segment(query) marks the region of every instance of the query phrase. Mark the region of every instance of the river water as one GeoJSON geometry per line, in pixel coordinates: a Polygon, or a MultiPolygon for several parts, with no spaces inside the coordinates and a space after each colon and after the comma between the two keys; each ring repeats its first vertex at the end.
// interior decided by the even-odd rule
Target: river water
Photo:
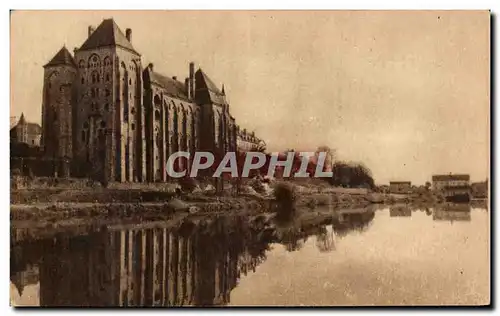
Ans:
{"type": "Polygon", "coordinates": [[[11,246],[11,304],[34,306],[211,306],[215,305],[254,306],[314,306],[427,305],[479,305],[490,304],[489,212],[485,209],[462,206],[416,209],[401,206],[378,209],[371,207],[363,209],[337,210],[329,217],[320,221],[293,221],[289,223],[274,223],[272,227],[262,228],[263,218],[253,219],[243,216],[222,216],[214,220],[193,221],[178,228],[150,228],[115,226],[102,231],[78,237],[59,236],[53,239],[29,243],[24,242],[11,246]]]}

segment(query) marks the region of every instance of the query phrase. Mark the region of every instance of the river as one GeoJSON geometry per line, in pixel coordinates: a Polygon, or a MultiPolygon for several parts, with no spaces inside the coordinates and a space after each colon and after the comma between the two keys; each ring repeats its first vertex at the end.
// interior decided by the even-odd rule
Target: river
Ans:
{"type": "Polygon", "coordinates": [[[116,226],[80,237],[58,236],[54,239],[19,243],[11,247],[11,271],[10,280],[11,304],[18,306],[358,306],[385,305],[489,305],[490,295],[489,210],[467,206],[439,207],[424,209],[411,209],[406,206],[389,207],[334,211],[328,219],[313,223],[296,222],[272,224],[272,228],[262,228],[263,218],[253,219],[243,216],[221,216],[216,219],[191,221],[179,228],[141,228],[140,224],[133,226],[116,226]]]}

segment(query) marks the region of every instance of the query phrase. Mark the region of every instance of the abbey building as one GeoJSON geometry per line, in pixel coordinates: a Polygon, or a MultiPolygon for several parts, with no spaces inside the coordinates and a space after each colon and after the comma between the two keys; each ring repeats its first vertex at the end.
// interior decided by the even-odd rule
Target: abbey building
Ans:
{"type": "MultiPolygon", "coordinates": [[[[224,88],[219,89],[201,69],[195,70],[194,62],[189,64],[189,76],[182,81],[164,76],[155,71],[153,64],[142,66],[141,56],[132,45],[132,30],[127,29],[124,35],[113,19],[106,19],[95,30],[89,26],[88,37],[82,45],[74,50],[74,56],[64,47],[45,65],[42,110],[42,135],[41,142],[46,155],[71,161],[71,176],[99,176],[107,181],[130,182],[156,182],[167,181],[166,162],[170,154],[177,151],[188,151],[194,155],[194,151],[207,151],[222,155],[229,151],[236,151],[238,129],[226,98],[224,88]]],[[[189,169],[189,161],[178,160],[176,168],[189,169]]]]}

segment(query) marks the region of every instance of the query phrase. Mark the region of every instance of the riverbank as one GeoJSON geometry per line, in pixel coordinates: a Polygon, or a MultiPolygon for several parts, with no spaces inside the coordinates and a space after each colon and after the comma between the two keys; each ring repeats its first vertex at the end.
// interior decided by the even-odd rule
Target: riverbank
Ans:
{"type": "Polygon", "coordinates": [[[58,233],[67,233],[92,230],[104,225],[133,223],[164,222],[174,222],[188,218],[209,218],[224,215],[251,215],[272,213],[275,205],[273,190],[280,183],[292,187],[295,194],[294,206],[306,214],[314,214],[317,209],[327,209],[331,212],[340,209],[361,209],[373,205],[386,205],[405,204],[424,209],[436,205],[437,201],[431,194],[417,196],[376,193],[363,189],[349,189],[332,187],[324,182],[303,181],[299,182],[277,181],[268,187],[250,183],[242,187],[238,195],[230,185],[225,186],[225,191],[218,195],[209,187],[198,188],[190,193],[175,192],[179,186],[172,184],[125,185],[115,184],[107,188],[72,183],[68,184],[27,186],[11,190],[11,228],[17,231],[19,238],[42,238],[58,233]]]}

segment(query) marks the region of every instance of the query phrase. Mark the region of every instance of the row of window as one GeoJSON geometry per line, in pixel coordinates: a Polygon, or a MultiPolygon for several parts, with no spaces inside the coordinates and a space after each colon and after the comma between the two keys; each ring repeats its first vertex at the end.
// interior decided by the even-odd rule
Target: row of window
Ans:
{"type": "MultiPolygon", "coordinates": [[[[89,128],[89,124],[87,120],[85,123],[84,121],[83,127],[84,129],[88,129],[89,128]]],[[[101,127],[99,128],[104,128],[106,127],[106,123],[103,121],[101,121],[99,125],[101,127]]]]}
{"type": "MultiPolygon", "coordinates": [[[[94,84],[100,83],[100,76],[97,72],[93,72],[91,75],[91,83],[94,84]]],[[[111,80],[111,75],[108,73],[106,73],[105,76],[105,82],[110,82],[111,80]]],[[[85,84],[85,78],[83,77],[81,77],[81,83],[82,85],[85,84]]]]}
{"type": "MultiPolygon", "coordinates": [[[[101,62],[100,57],[96,54],[94,54],[89,58],[87,63],[82,59],[79,61],[78,68],[82,69],[89,68],[97,68],[101,66],[101,62]]],[[[109,68],[112,64],[111,58],[108,56],[106,56],[103,61],[104,66],[109,68]]],[[[127,68],[131,71],[136,71],[138,67],[134,64],[130,64],[127,68]]],[[[126,68],[126,67],[123,62],[122,66],[126,68]]]]}
{"type": "MultiPolygon", "coordinates": [[[[79,62],[78,68],[82,69],[86,68],[86,64],[88,68],[96,68],[101,66],[101,62],[99,56],[95,54],[91,56],[90,57],[87,63],[82,59],[79,62]]],[[[111,61],[110,57],[106,56],[104,59],[104,66],[107,67],[111,66],[111,61]]]]}
{"type": "MultiPolygon", "coordinates": [[[[91,93],[91,97],[94,98],[98,98],[99,96],[99,88],[92,88],[90,89],[91,93]]],[[[111,90],[109,89],[105,89],[105,96],[107,97],[111,96],[111,90]]]]}

